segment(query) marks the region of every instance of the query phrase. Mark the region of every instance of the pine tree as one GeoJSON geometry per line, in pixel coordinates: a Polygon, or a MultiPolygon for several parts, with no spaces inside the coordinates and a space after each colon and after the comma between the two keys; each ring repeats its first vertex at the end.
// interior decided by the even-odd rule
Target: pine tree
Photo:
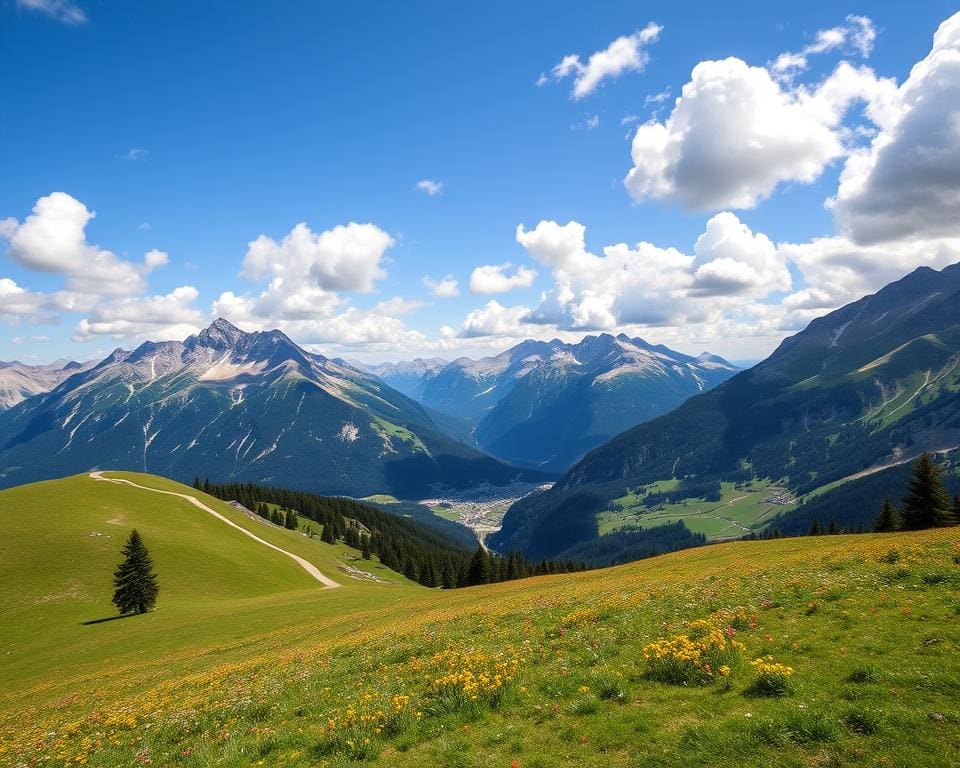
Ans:
{"type": "Polygon", "coordinates": [[[839,530],[835,520],[832,518],[828,528],[828,535],[835,535],[839,533],[839,530]]]}
{"type": "Polygon", "coordinates": [[[874,523],[874,531],[879,532],[891,532],[896,530],[900,527],[899,514],[889,499],[885,499],[878,515],[874,523]]]}
{"type": "Polygon", "coordinates": [[[328,523],[324,525],[321,537],[321,541],[322,541],[328,544],[336,544],[336,537],[333,528],[332,524],[328,523]]]}
{"type": "Polygon", "coordinates": [[[470,561],[467,574],[467,586],[473,586],[490,583],[491,577],[491,567],[489,555],[486,550],[482,545],[478,545],[476,550],[470,561]]]}
{"type": "Polygon", "coordinates": [[[292,509],[288,509],[285,514],[284,523],[285,528],[292,530],[296,530],[298,525],[297,517],[297,513],[292,509]]]}
{"type": "Polygon", "coordinates": [[[929,528],[946,523],[950,509],[950,499],[942,482],[940,469],[928,453],[924,453],[914,465],[913,476],[908,486],[908,494],[903,501],[903,528],[910,530],[929,528]]]}
{"type": "Polygon", "coordinates": [[[114,573],[115,592],[112,600],[122,614],[145,613],[154,606],[159,591],[156,576],[152,571],[153,565],[149,554],[138,531],[133,529],[122,551],[125,558],[114,573]]]}
{"type": "Polygon", "coordinates": [[[953,517],[953,522],[956,524],[960,524],[960,495],[955,495],[953,501],[952,513],[953,517]]]}
{"type": "Polygon", "coordinates": [[[370,536],[362,536],[361,557],[364,560],[371,560],[372,556],[370,544],[370,536]]]}
{"type": "Polygon", "coordinates": [[[815,518],[810,527],[808,535],[813,536],[817,536],[821,535],[822,531],[819,523],[815,518]]]}
{"type": "Polygon", "coordinates": [[[270,517],[270,521],[274,524],[279,526],[283,526],[283,520],[278,510],[279,509],[274,508],[271,513],[270,517]]]}

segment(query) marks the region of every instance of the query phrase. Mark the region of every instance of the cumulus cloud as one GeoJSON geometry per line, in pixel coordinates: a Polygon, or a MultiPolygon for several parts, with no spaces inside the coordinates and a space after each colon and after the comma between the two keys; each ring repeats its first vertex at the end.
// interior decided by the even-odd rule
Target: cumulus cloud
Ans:
{"type": "Polygon", "coordinates": [[[86,13],[71,0],[16,0],[17,5],[22,8],[40,12],[61,23],[74,25],[86,23],[87,19],[86,13]]]}
{"type": "Polygon", "coordinates": [[[181,339],[200,330],[206,324],[206,316],[193,306],[199,295],[197,289],[191,286],[181,286],[168,294],[145,297],[116,299],[99,304],[92,309],[89,315],[81,320],[74,331],[74,340],[83,341],[100,336],[147,338],[181,339]]]}
{"type": "Polygon", "coordinates": [[[0,234],[9,241],[8,255],[15,261],[32,270],[63,275],[66,279],[66,289],[71,292],[100,296],[132,295],[143,291],[145,287],[144,277],[152,270],[166,263],[166,255],[159,251],[150,251],[141,265],[119,258],[111,252],[86,241],[85,227],[97,215],[78,200],[63,192],[55,192],[37,200],[30,215],[22,222],[6,218],[0,225],[0,234]]]}
{"type": "MultiPolygon", "coordinates": [[[[571,97],[575,99],[584,98],[594,91],[604,80],[613,79],[627,71],[643,71],[650,58],[645,48],[657,40],[662,30],[661,26],[651,22],[646,27],[630,35],[618,37],[605,48],[590,55],[586,63],[582,62],[578,54],[566,55],[551,71],[552,77],[558,81],[573,75],[574,81],[571,97]]],[[[549,78],[542,74],[537,85],[544,85],[549,78]]]]}
{"type": "Polygon", "coordinates": [[[755,234],[732,213],[722,212],[710,219],[703,234],[697,239],[694,249],[695,257],[692,263],[693,283],[690,293],[703,296],[740,296],[763,297],[775,292],[790,290],[792,280],[785,260],[768,237],[762,233],[755,234]]]}
{"type": "Polygon", "coordinates": [[[495,300],[491,300],[484,307],[473,310],[466,317],[459,336],[469,338],[487,336],[501,336],[516,337],[522,335],[531,315],[531,310],[525,306],[505,307],[495,300]]]}
{"type": "Polygon", "coordinates": [[[711,311],[724,305],[742,304],[744,298],[758,299],[791,288],[791,278],[783,257],[766,235],[754,233],[733,214],[725,211],[708,220],[704,233],[698,239],[690,256],[674,248],[663,248],[644,241],[633,247],[623,243],[606,246],[600,256],[586,249],[585,227],[575,220],[562,225],[552,221],[542,221],[531,231],[519,225],[516,239],[534,260],[551,270],[555,285],[543,295],[528,321],[555,325],[562,329],[611,330],[625,324],[663,325],[685,321],[699,321],[711,311]]]}
{"type": "Polygon", "coordinates": [[[631,147],[633,166],[623,182],[635,200],[677,198],[690,209],[752,208],[783,182],[809,183],[818,178],[828,164],[846,154],[844,117],[853,102],[866,101],[868,114],[878,121],[884,118],[896,86],[891,80],[878,79],[871,70],[843,62],[814,89],[802,85],[794,87],[777,81],[767,68],[751,66],[736,57],[717,61],[703,61],[695,66],[670,115],[662,123],[654,120],[636,128],[631,147]]]}
{"type": "Polygon", "coordinates": [[[306,280],[324,291],[345,291],[372,292],[375,282],[387,276],[382,263],[386,250],[394,244],[393,238],[374,224],[351,223],[315,234],[305,223],[299,223],[279,242],[263,234],[250,244],[242,266],[243,275],[255,281],[267,276],[288,281],[306,280]]]}
{"type": "Polygon", "coordinates": [[[908,236],[937,237],[957,235],[960,218],[960,13],[942,22],[935,35],[930,53],[913,67],[908,78],[895,93],[888,116],[870,145],[854,153],[845,164],[836,196],[831,203],[840,231],[860,244],[871,244],[908,236]]]}
{"type": "Polygon", "coordinates": [[[440,194],[443,189],[443,183],[439,181],[427,179],[417,181],[416,188],[430,196],[435,196],[440,194]]]}
{"type": "Polygon", "coordinates": [[[472,294],[486,295],[504,293],[515,288],[527,288],[532,286],[537,274],[534,270],[523,266],[518,266],[511,275],[507,273],[513,266],[510,262],[498,265],[486,265],[475,268],[471,274],[469,287],[472,294]]]}
{"type": "Polygon", "coordinates": [[[424,286],[429,289],[432,296],[436,298],[452,298],[460,295],[458,281],[449,274],[441,280],[435,280],[426,275],[422,280],[424,286]]]}
{"type": "Polygon", "coordinates": [[[48,311],[49,298],[43,294],[32,292],[19,285],[11,278],[0,278],[0,320],[9,325],[18,325],[22,323],[32,323],[55,322],[55,318],[48,311]]]}
{"type": "MultiPolygon", "coordinates": [[[[426,339],[420,332],[407,329],[401,318],[424,305],[420,302],[396,297],[365,309],[354,307],[343,292],[369,293],[386,276],[385,253],[394,241],[390,235],[375,225],[350,223],[317,234],[301,222],[280,243],[264,235],[250,243],[243,263],[242,274],[251,280],[268,282],[259,293],[252,295],[225,291],[213,302],[212,313],[229,319],[246,330],[280,328],[301,343],[350,346],[421,343],[426,339]]],[[[452,290],[445,280],[437,284],[441,290],[452,290]]]]}

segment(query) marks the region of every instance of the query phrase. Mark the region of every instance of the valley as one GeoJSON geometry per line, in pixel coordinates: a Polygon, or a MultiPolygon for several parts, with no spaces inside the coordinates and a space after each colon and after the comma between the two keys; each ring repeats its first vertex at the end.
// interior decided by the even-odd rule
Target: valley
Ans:
{"type": "Polygon", "coordinates": [[[462,494],[417,500],[417,503],[430,509],[435,515],[458,523],[473,531],[482,543],[486,536],[500,529],[503,517],[509,507],[517,501],[533,493],[549,489],[550,484],[535,484],[515,482],[503,487],[491,486],[476,488],[462,494]]]}

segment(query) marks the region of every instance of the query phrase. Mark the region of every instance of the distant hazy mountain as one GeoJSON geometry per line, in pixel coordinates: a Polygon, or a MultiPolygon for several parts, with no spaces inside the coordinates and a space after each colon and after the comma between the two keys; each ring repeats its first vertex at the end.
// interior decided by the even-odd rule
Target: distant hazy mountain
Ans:
{"type": "Polygon", "coordinates": [[[49,391],[71,375],[92,367],[95,363],[81,363],[64,360],[58,360],[50,364],[34,366],[26,365],[18,361],[8,362],[0,361],[0,411],[5,410],[36,394],[49,391]]]}
{"type": "Polygon", "coordinates": [[[245,333],[221,319],[208,328],[182,342],[146,342],[133,351],[117,350],[95,367],[68,379],[47,394],[32,398],[0,414],[0,485],[9,485],[83,471],[92,467],[143,470],[188,480],[197,475],[214,479],[251,481],[334,494],[357,495],[386,492],[405,497],[428,492],[432,484],[460,487],[479,481],[507,482],[518,472],[441,434],[422,407],[370,374],[301,349],[280,331],[245,333]]]}
{"type": "Polygon", "coordinates": [[[556,554],[597,536],[596,513],[629,490],[660,480],[675,478],[697,498],[705,482],[757,478],[784,479],[794,493],[804,493],[868,468],[896,462],[925,450],[940,450],[960,446],[960,264],[938,271],[923,267],[884,289],[816,320],[803,331],[785,340],[768,359],[701,396],[692,398],[670,413],[625,432],[585,456],[548,492],[521,500],[508,511],[501,531],[489,541],[505,550],[519,549],[542,557],[556,554]]]}
{"type": "Polygon", "coordinates": [[[690,396],[709,389],[733,375],[738,369],[719,357],[707,354],[694,358],[660,345],[651,345],[641,339],[605,334],[585,337],[580,343],[526,341],[496,356],[477,360],[461,358],[438,369],[415,360],[408,375],[423,369],[422,380],[406,389],[428,409],[469,422],[474,428],[473,437],[479,447],[503,460],[553,471],[565,469],[591,449],[621,431],[671,410],[690,396]]]}
{"type": "Polygon", "coordinates": [[[447,361],[439,358],[417,358],[411,361],[392,363],[384,363],[373,366],[356,366],[373,373],[395,389],[408,396],[419,400],[425,388],[434,375],[447,365],[447,361]]]}

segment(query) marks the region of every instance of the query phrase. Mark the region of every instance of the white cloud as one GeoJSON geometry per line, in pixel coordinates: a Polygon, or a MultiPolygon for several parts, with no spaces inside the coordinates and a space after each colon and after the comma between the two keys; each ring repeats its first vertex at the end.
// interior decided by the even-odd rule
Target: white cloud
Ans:
{"type": "Polygon", "coordinates": [[[141,292],[145,286],[144,276],[159,265],[160,251],[151,251],[141,265],[120,259],[111,252],[86,242],[85,227],[97,215],[79,201],[64,192],[55,192],[37,200],[31,214],[21,223],[13,219],[5,219],[0,225],[0,234],[9,240],[9,257],[31,270],[65,275],[67,291],[95,296],[108,295],[131,295],[141,292]]]}
{"type": "Polygon", "coordinates": [[[541,302],[528,320],[567,329],[612,330],[626,324],[660,325],[699,321],[713,311],[742,305],[744,299],[757,299],[791,288],[791,278],[783,257],[766,235],[753,233],[733,214],[725,211],[710,219],[694,247],[694,256],[643,241],[632,248],[624,243],[606,246],[601,257],[587,250],[584,225],[574,221],[561,225],[552,221],[542,221],[532,230],[517,228],[517,239],[533,259],[551,269],[555,285],[542,296],[541,302]]]}
{"type": "Polygon", "coordinates": [[[11,278],[0,278],[0,320],[9,325],[17,325],[24,323],[54,322],[56,318],[47,313],[49,297],[42,294],[32,292],[19,285],[11,278]]]}
{"type": "Polygon", "coordinates": [[[854,153],[845,164],[833,208],[840,231],[859,243],[868,244],[909,236],[933,238],[958,234],[960,229],[960,13],[942,23],[935,35],[930,53],[913,67],[908,78],[896,92],[887,117],[881,120],[881,130],[868,147],[854,153]]]}
{"type": "Polygon", "coordinates": [[[416,188],[419,190],[424,192],[429,196],[435,196],[440,194],[443,189],[443,182],[427,179],[417,181],[416,188]]]}
{"type": "Polygon", "coordinates": [[[439,281],[426,276],[422,279],[423,285],[429,289],[433,297],[438,298],[452,298],[460,295],[458,282],[452,275],[448,275],[439,281]]]}
{"type": "Polygon", "coordinates": [[[89,315],[81,320],[74,331],[74,340],[83,341],[100,336],[111,336],[115,338],[142,338],[181,339],[200,330],[206,323],[207,317],[193,306],[199,295],[197,289],[191,286],[181,286],[168,294],[147,297],[117,299],[99,304],[93,308],[89,315]]]}
{"type": "Polygon", "coordinates": [[[522,306],[506,307],[500,304],[495,300],[491,300],[484,307],[471,311],[465,319],[460,335],[466,338],[489,336],[503,336],[516,337],[523,334],[525,326],[531,315],[530,309],[522,306]]]}
{"type": "Polygon", "coordinates": [[[142,148],[131,148],[122,155],[123,160],[136,161],[146,158],[149,154],[149,150],[142,148]]]}
{"type": "Polygon", "coordinates": [[[523,266],[518,266],[512,274],[506,274],[513,266],[510,262],[499,265],[486,265],[475,268],[471,274],[470,281],[470,291],[474,294],[486,295],[504,293],[515,288],[527,288],[532,286],[537,274],[534,270],[523,266]]]}
{"type": "Polygon", "coordinates": [[[848,109],[857,100],[867,101],[867,113],[876,121],[883,120],[895,88],[893,81],[878,79],[869,68],[855,68],[843,61],[816,89],[779,83],[766,68],[750,66],[738,58],[697,63],[670,115],[663,122],[651,121],[638,127],[632,143],[633,166],[623,183],[636,200],[676,198],[691,209],[752,208],[783,182],[809,183],[818,178],[826,166],[849,151],[843,142],[849,133],[841,123],[848,109]]]}
{"type": "Polygon", "coordinates": [[[691,291],[694,295],[711,296],[741,296],[764,297],[774,292],[787,291],[791,286],[791,277],[783,257],[767,236],[761,233],[755,234],[732,213],[722,212],[710,219],[703,234],[697,239],[694,249],[695,257],[691,266],[694,282],[691,291]]]}
{"type": "Polygon", "coordinates": [[[167,266],[169,263],[169,255],[165,252],[156,249],[152,249],[146,253],[144,261],[144,269],[147,273],[155,269],[167,266]]]}
{"type": "Polygon", "coordinates": [[[16,0],[17,5],[22,8],[38,11],[60,22],[67,24],[81,24],[87,22],[87,17],[83,10],[70,0],[16,0]]]}
{"type": "MultiPolygon", "coordinates": [[[[553,78],[558,81],[569,76],[574,76],[573,99],[580,99],[592,93],[604,80],[617,77],[627,71],[642,71],[650,58],[645,49],[659,38],[662,27],[651,22],[644,28],[630,35],[617,38],[604,49],[591,54],[586,64],[582,63],[579,56],[574,54],[565,56],[551,71],[553,78]]],[[[536,84],[541,85],[546,82],[546,76],[542,75],[536,84]]]]}
{"type": "Polygon", "coordinates": [[[780,55],[771,66],[771,70],[780,76],[791,77],[808,66],[808,56],[840,49],[847,53],[857,53],[865,59],[870,55],[876,36],[876,30],[872,21],[868,17],[856,15],[848,15],[842,25],[818,31],[814,41],[799,52],[787,52],[780,55]]]}
{"type": "Polygon", "coordinates": [[[316,234],[304,223],[299,223],[279,243],[263,234],[250,244],[243,264],[243,275],[255,281],[267,276],[286,281],[291,289],[294,282],[306,281],[325,291],[345,291],[372,292],[375,282],[387,276],[382,263],[386,250],[394,244],[393,238],[374,224],[350,223],[316,234]]]}

